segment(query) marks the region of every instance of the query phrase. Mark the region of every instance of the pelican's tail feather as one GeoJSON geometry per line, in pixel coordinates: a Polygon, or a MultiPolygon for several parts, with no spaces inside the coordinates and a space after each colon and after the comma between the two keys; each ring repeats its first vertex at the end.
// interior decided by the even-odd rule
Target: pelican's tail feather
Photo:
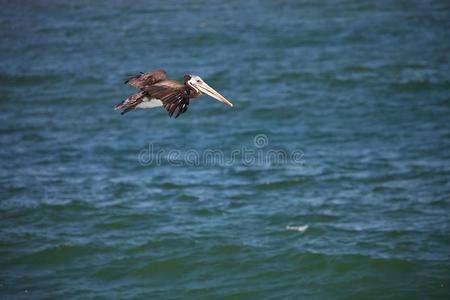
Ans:
{"type": "Polygon", "coordinates": [[[132,110],[144,100],[142,99],[145,95],[145,91],[141,91],[129,97],[120,103],[114,106],[114,110],[118,110],[123,108],[127,108],[120,114],[124,114],[132,110]]]}
{"type": "Polygon", "coordinates": [[[125,100],[120,103],[114,106],[114,110],[118,110],[123,108],[124,106],[125,108],[125,104],[126,100],[125,100]]]}
{"type": "Polygon", "coordinates": [[[133,106],[132,107],[128,107],[120,113],[122,114],[120,115],[123,115],[135,109],[136,107],[137,106],[133,106]]]}

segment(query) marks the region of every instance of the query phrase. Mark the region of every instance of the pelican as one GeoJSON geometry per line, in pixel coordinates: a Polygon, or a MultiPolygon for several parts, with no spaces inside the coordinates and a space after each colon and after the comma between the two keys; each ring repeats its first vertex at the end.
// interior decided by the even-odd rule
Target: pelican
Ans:
{"type": "Polygon", "coordinates": [[[145,73],[141,73],[132,77],[124,82],[140,90],[139,91],[113,107],[116,110],[125,108],[121,113],[122,115],[137,108],[145,109],[163,106],[168,112],[170,117],[175,116],[175,119],[188,110],[190,99],[198,97],[204,93],[221,102],[233,108],[233,104],[202,80],[199,76],[193,75],[184,75],[184,84],[168,79],[164,70],[159,69],[145,73]]]}

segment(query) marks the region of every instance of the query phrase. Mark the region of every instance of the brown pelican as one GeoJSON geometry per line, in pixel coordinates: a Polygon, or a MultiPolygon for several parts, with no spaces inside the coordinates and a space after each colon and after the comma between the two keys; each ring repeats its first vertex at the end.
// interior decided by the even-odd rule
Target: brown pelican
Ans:
{"type": "Polygon", "coordinates": [[[145,73],[142,73],[131,77],[125,82],[134,87],[140,89],[136,94],[132,95],[114,107],[115,110],[125,108],[120,114],[124,114],[137,108],[150,108],[163,106],[169,112],[169,116],[175,115],[176,118],[187,110],[189,105],[190,99],[201,96],[204,93],[233,108],[233,104],[207,84],[198,76],[194,75],[184,75],[184,84],[168,79],[164,70],[156,70],[145,73]]]}

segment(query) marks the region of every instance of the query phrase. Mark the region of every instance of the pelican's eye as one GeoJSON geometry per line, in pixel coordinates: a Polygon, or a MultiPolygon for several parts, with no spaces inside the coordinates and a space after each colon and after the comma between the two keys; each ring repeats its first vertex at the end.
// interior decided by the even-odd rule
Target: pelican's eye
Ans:
{"type": "Polygon", "coordinates": [[[197,83],[201,83],[201,80],[197,80],[197,83]]]}

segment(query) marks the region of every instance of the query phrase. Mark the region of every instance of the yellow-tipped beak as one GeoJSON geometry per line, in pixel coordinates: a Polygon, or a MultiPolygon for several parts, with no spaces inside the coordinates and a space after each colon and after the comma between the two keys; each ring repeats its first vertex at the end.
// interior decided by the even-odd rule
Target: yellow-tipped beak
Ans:
{"type": "Polygon", "coordinates": [[[222,95],[207,84],[203,82],[196,86],[200,91],[206,94],[223,103],[231,107],[233,107],[233,104],[224,97],[222,95]]]}

